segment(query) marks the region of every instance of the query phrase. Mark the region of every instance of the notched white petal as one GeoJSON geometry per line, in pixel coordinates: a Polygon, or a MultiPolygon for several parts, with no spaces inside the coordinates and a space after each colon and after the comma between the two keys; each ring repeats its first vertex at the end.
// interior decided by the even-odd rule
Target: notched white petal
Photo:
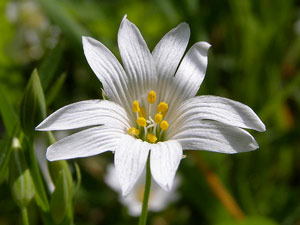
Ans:
{"type": "Polygon", "coordinates": [[[186,49],[189,40],[190,34],[190,29],[188,23],[181,23],[175,28],[174,28],[165,35],[155,47],[152,53],[156,66],[160,78],[165,76],[169,77],[173,77],[180,61],[186,49]]]}
{"type": "Polygon", "coordinates": [[[99,126],[97,127],[91,128],[74,134],[58,141],[52,145],[48,147],[46,156],[49,161],[63,160],[96,155],[108,151],[113,151],[115,150],[120,139],[124,134],[123,130],[115,128],[111,128],[104,126],[99,126]]]}
{"type": "Polygon", "coordinates": [[[178,66],[180,61],[182,58],[187,46],[189,40],[190,34],[190,29],[188,23],[181,23],[175,28],[168,32],[160,41],[154,49],[152,53],[155,63],[157,71],[158,79],[157,87],[160,94],[159,97],[159,101],[167,101],[173,96],[169,93],[173,91],[171,87],[174,82],[174,78],[175,72],[178,66]]]}
{"type": "Polygon", "coordinates": [[[153,88],[157,81],[157,77],[156,70],[153,58],[148,48],[146,43],[141,34],[138,28],[125,17],[124,17],[121,23],[118,34],[118,42],[120,53],[126,73],[127,73],[129,81],[128,85],[130,90],[132,90],[134,99],[140,98],[146,93],[153,88]]]}
{"type": "Polygon", "coordinates": [[[129,125],[129,120],[126,111],[122,107],[115,103],[110,101],[104,100],[88,100],[71,104],[63,107],[53,113],[49,116],[36,127],[36,130],[42,131],[59,130],[64,130],[104,124],[109,125],[112,127],[118,127],[122,129],[128,129],[129,125]]]}
{"type": "Polygon", "coordinates": [[[240,128],[221,124],[217,122],[211,121],[195,121],[193,125],[189,124],[180,128],[181,131],[172,137],[170,139],[176,140],[182,145],[183,149],[188,150],[203,150],[230,154],[249,151],[257,149],[259,147],[257,143],[253,137],[246,131],[240,128]]]}
{"type": "Polygon", "coordinates": [[[125,196],[129,194],[135,184],[142,173],[145,167],[147,160],[148,155],[150,148],[149,143],[140,140],[126,134],[119,142],[118,147],[116,148],[114,160],[116,169],[119,179],[122,191],[122,195],[125,196]]]}
{"type": "Polygon", "coordinates": [[[208,50],[211,45],[206,42],[199,42],[194,44],[184,57],[176,73],[175,78],[176,83],[177,87],[180,91],[182,98],[185,99],[195,96],[205,76],[208,60],[207,56],[208,50]]]}
{"type": "Polygon", "coordinates": [[[131,105],[127,100],[132,98],[131,92],[128,88],[128,83],[129,81],[125,72],[123,68],[119,62],[109,49],[106,48],[103,44],[96,40],[90,37],[82,37],[84,53],[89,64],[92,69],[102,84],[106,94],[110,100],[115,102],[122,106],[129,112],[131,105]]]}
{"type": "Polygon", "coordinates": [[[155,181],[165,190],[170,191],[172,187],[174,178],[180,162],[182,158],[182,148],[178,141],[170,140],[172,141],[161,142],[151,145],[150,164],[151,169],[151,173],[155,181]]]}

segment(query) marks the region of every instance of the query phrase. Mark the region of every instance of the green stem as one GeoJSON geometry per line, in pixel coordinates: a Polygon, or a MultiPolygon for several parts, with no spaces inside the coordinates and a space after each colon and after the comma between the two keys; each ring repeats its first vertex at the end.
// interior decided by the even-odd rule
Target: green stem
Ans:
{"type": "Polygon", "coordinates": [[[37,199],[37,203],[41,208],[44,212],[49,210],[49,204],[45,188],[42,179],[37,161],[34,150],[33,141],[32,139],[29,139],[29,150],[30,166],[31,168],[30,169],[34,183],[35,187],[35,198],[37,199]]]}
{"type": "Polygon", "coordinates": [[[142,208],[142,210],[139,221],[139,225],[146,225],[147,215],[148,202],[150,193],[151,181],[150,163],[150,152],[147,160],[146,173],[146,178],[144,194],[142,208]]]}
{"type": "Polygon", "coordinates": [[[28,215],[27,208],[26,207],[22,207],[21,210],[22,217],[23,225],[29,225],[28,215]]]}

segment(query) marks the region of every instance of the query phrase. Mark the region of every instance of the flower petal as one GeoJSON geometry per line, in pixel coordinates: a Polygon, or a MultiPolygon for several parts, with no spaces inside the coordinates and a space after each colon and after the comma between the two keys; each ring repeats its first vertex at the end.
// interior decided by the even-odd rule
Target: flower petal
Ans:
{"type": "MultiPolygon", "coordinates": [[[[164,97],[166,89],[170,79],[174,79],[175,72],[184,53],[186,49],[189,40],[190,34],[190,29],[188,23],[181,23],[175,28],[168,32],[160,41],[156,46],[152,53],[155,62],[158,75],[158,82],[160,97],[164,97]]],[[[165,99],[160,99],[161,102],[165,99]]]]}
{"type": "Polygon", "coordinates": [[[130,90],[128,88],[128,79],[126,74],[124,70],[119,62],[111,52],[110,50],[106,48],[103,44],[96,40],[92,38],[88,37],[82,37],[83,46],[85,55],[88,62],[90,66],[102,84],[106,94],[110,100],[115,102],[124,107],[127,112],[131,112],[131,101],[127,100],[132,98],[130,90]]]}
{"type": "Polygon", "coordinates": [[[130,127],[128,117],[125,111],[122,107],[115,103],[110,101],[102,100],[88,100],[71,104],[61,108],[49,116],[36,127],[36,130],[44,131],[55,130],[62,130],[79,128],[89,126],[105,124],[109,124],[110,126],[117,127],[125,129],[130,127]]]}
{"type": "Polygon", "coordinates": [[[175,127],[177,127],[187,123],[194,123],[194,121],[204,120],[202,119],[214,120],[228,125],[235,126],[243,128],[252,129],[259,131],[265,131],[266,129],[264,124],[250,107],[239,102],[235,101],[225,98],[214,96],[198,96],[187,100],[181,105],[176,114],[173,115],[172,120],[168,121],[175,127]]]}
{"type": "Polygon", "coordinates": [[[180,144],[176,141],[170,140],[172,141],[161,142],[151,145],[150,163],[151,169],[151,173],[154,179],[164,190],[169,191],[171,190],[174,178],[180,162],[182,158],[182,148],[180,144]]]}
{"type": "Polygon", "coordinates": [[[194,44],[184,57],[176,73],[175,78],[175,82],[177,87],[174,89],[179,89],[176,93],[180,93],[180,98],[187,99],[196,95],[199,88],[205,76],[208,61],[207,56],[207,52],[211,45],[206,42],[199,42],[194,44]]]}
{"type": "Polygon", "coordinates": [[[154,85],[156,84],[157,78],[156,70],[153,58],[140,32],[136,26],[128,20],[127,20],[125,15],[122,21],[119,29],[118,36],[118,42],[120,53],[123,63],[125,70],[127,73],[129,81],[128,84],[128,89],[132,91],[133,96],[133,100],[141,98],[146,93],[152,89],[154,89],[154,85]]]}
{"type": "Polygon", "coordinates": [[[46,156],[49,161],[77,158],[81,157],[85,157],[99,154],[108,151],[113,151],[115,150],[120,139],[125,133],[120,129],[114,128],[109,128],[105,126],[98,126],[79,132],[60,140],[52,145],[48,147],[46,156]]]}
{"type": "Polygon", "coordinates": [[[176,140],[181,144],[183,149],[190,150],[204,150],[216,152],[225,153],[231,154],[241,152],[245,152],[257,149],[258,145],[254,138],[246,131],[240,128],[221,124],[217,122],[211,121],[194,121],[193,125],[192,123],[179,128],[182,131],[171,137],[166,137],[169,139],[176,140]]]}
{"type": "Polygon", "coordinates": [[[125,196],[129,194],[133,187],[136,182],[142,173],[146,164],[148,155],[150,148],[150,144],[142,141],[133,137],[128,135],[124,135],[124,137],[120,141],[118,147],[116,148],[114,162],[115,160],[115,165],[116,169],[119,179],[122,190],[122,195],[125,196]]]}

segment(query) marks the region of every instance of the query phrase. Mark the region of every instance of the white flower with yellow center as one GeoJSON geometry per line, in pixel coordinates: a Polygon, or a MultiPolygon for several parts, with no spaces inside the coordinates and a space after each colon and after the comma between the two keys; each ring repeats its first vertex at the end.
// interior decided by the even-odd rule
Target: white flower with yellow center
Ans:
{"type": "MultiPolygon", "coordinates": [[[[169,203],[176,201],[179,197],[176,190],[180,182],[179,176],[175,176],[174,182],[171,191],[167,192],[158,186],[155,182],[151,181],[151,186],[149,199],[148,206],[149,211],[157,212],[161,211],[167,207],[169,203]]],[[[146,171],[144,170],[140,177],[137,181],[132,190],[126,197],[120,196],[119,197],[120,202],[128,208],[128,213],[132,216],[138,216],[141,214],[142,204],[145,186],[146,171]]],[[[121,194],[122,191],[114,165],[108,165],[107,172],[104,179],[107,184],[115,191],[121,194]]]]}
{"type": "Polygon", "coordinates": [[[123,195],[128,195],[143,171],[150,151],[150,166],[153,179],[163,188],[167,191],[171,189],[174,177],[183,155],[183,150],[204,150],[225,153],[233,153],[244,152],[257,149],[258,145],[253,137],[242,128],[265,131],[265,126],[252,109],[241,103],[224,98],[212,96],[195,96],[204,78],[207,65],[207,52],[210,46],[207,42],[198,42],[183,56],[187,46],[190,34],[189,24],[182,23],[167,33],[157,45],[151,54],[138,28],[125,17],[121,23],[118,34],[118,42],[120,53],[123,63],[123,67],[111,52],[101,43],[89,37],[83,37],[83,46],[85,55],[90,66],[102,84],[106,95],[109,100],[89,100],[68,105],[56,111],[43,121],[36,129],[41,131],[75,129],[84,127],[88,128],[63,139],[50,146],[47,151],[47,160],[57,160],[91,156],[108,151],[115,152],[114,161],[123,195]]]}

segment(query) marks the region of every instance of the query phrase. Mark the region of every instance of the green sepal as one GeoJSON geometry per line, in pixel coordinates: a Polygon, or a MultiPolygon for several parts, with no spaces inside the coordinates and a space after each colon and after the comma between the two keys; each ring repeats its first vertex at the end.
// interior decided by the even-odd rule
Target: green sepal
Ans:
{"type": "Polygon", "coordinates": [[[101,89],[101,93],[103,100],[109,100],[106,94],[104,89],[102,87],[101,89]]]}
{"type": "Polygon", "coordinates": [[[10,163],[10,172],[9,181],[13,198],[17,205],[21,208],[27,207],[29,203],[32,199],[34,195],[34,187],[30,171],[25,158],[23,151],[21,150],[21,146],[18,139],[14,137],[12,147],[13,148],[12,155],[10,163]]]}
{"type": "Polygon", "coordinates": [[[35,69],[32,73],[29,81],[27,86],[25,90],[24,96],[21,104],[20,117],[21,125],[22,129],[26,135],[32,138],[34,134],[36,125],[44,118],[46,117],[46,107],[44,95],[43,91],[38,74],[37,70],[35,69]]]}

